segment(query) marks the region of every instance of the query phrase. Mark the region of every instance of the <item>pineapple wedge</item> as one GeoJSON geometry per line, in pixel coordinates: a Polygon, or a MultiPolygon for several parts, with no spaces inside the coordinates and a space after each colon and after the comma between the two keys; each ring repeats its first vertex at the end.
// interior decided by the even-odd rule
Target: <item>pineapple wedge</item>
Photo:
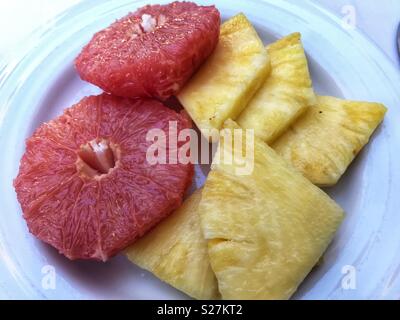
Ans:
{"type": "Polygon", "coordinates": [[[271,60],[271,74],[250,102],[246,108],[238,118],[237,123],[243,128],[249,128],[254,129],[257,136],[267,143],[271,143],[278,137],[311,105],[315,104],[316,100],[312,85],[306,57],[301,41],[301,35],[298,33],[294,33],[272,44],[267,47],[271,60]]]}
{"type": "Polygon", "coordinates": [[[207,139],[213,136],[212,129],[220,129],[227,118],[236,118],[242,111],[269,74],[270,68],[270,60],[262,42],[251,24],[243,14],[239,14],[222,24],[220,34],[219,42],[213,54],[200,69],[177,96],[181,103],[207,139]]]}
{"type": "Polygon", "coordinates": [[[164,220],[150,232],[136,242],[126,250],[126,254],[131,261],[143,268],[148,270],[164,281],[191,296],[198,299],[215,299],[219,298],[219,294],[215,277],[210,266],[207,251],[207,244],[201,233],[200,220],[198,213],[198,207],[201,197],[201,191],[197,190],[191,197],[187,199],[179,209],[170,216],[164,220]]]}
{"type": "Polygon", "coordinates": [[[337,182],[358,153],[368,142],[371,135],[384,118],[386,108],[382,104],[363,102],[348,101],[330,97],[318,97],[316,106],[311,107],[288,131],[275,142],[272,146],[282,157],[291,163],[299,170],[313,183],[319,186],[332,186],[337,182]]]}
{"type": "MultiPolygon", "coordinates": [[[[208,249],[211,265],[217,277],[219,289],[223,299],[287,299],[293,294],[302,281],[318,261],[332,239],[343,217],[343,210],[322,191],[311,183],[276,154],[267,144],[256,138],[254,144],[254,171],[249,175],[235,175],[235,160],[230,165],[223,162],[214,163],[204,186],[199,209],[203,233],[208,242],[208,249]]],[[[223,144],[225,139],[222,135],[218,151],[214,159],[220,159],[222,154],[232,153],[241,151],[223,144]]],[[[235,124],[228,120],[227,127],[234,128],[235,124]]]]}

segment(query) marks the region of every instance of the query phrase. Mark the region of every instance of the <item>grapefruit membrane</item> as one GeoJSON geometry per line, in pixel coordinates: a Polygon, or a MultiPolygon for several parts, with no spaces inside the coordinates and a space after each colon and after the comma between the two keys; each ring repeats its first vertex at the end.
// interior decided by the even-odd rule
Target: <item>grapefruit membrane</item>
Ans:
{"type": "Polygon", "coordinates": [[[107,28],[95,34],[90,42],[85,46],[75,62],[76,68],[82,79],[91,83],[101,88],[105,91],[123,97],[153,97],[164,100],[178,92],[197,69],[214,50],[218,42],[220,25],[220,13],[214,6],[199,6],[190,2],[174,2],[166,5],[147,5],[130,14],[118,20],[107,28]]]}
{"type": "MultiPolygon", "coordinates": [[[[26,142],[26,150],[21,160],[19,174],[13,183],[26,221],[31,233],[41,240],[53,246],[70,259],[93,259],[105,261],[136,240],[180,205],[187,189],[191,184],[193,173],[192,164],[148,163],[146,153],[152,143],[146,136],[151,129],[159,129],[167,133],[171,121],[175,123],[179,131],[192,127],[191,121],[185,113],[177,113],[153,99],[141,99],[133,100],[115,97],[105,94],[85,98],[75,105],[64,111],[63,115],[47,123],[42,124],[26,142]]],[[[178,142],[178,148],[185,142],[178,142]]],[[[167,156],[170,147],[167,142],[167,156]]]]}

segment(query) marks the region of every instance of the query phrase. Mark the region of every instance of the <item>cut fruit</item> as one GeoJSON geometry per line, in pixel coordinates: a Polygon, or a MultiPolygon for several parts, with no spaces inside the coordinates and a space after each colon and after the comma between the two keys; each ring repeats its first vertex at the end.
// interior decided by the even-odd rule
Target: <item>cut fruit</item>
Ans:
{"type": "Polygon", "coordinates": [[[200,219],[198,215],[198,207],[201,197],[201,191],[197,190],[190,198],[186,200],[180,208],[156,227],[144,237],[140,239],[126,250],[126,254],[131,261],[143,268],[155,274],[157,277],[189,295],[198,299],[217,299],[219,296],[216,279],[209,262],[207,248],[207,242],[203,237],[200,225],[200,219]]]}
{"type": "Polygon", "coordinates": [[[221,28],[220,37],[216,50],[178,95],[179,100],[206,137],[211,137],[209,130],[221,128],[225,120],[229,118],[236,118],[243,110],[253,95],[264,81],[270,70],[270,61],[262,42],[251,24],[243,14],[239,14],[224,23],[221,28]]]}
{"type": "MultiPolygon", "coordinates": [[[[21,160],[19,174],[13,183],[30,232],[43,241],[53,246],[70,259],[89,259],[106,260],[120,251],[145,233],[162,219],[180,206],[187,187],[191,184],[193,169],[192,165],[174,164],[149,164],[147,150],[152,143],[147,140],[147,132],[152,129],[160,129],[168,133],[169,121],[176,121],[178,131],[191,127],[191,122],[186,115],[177,113],[155,100],[129,100],[104,94],[85,98],[56,119],[41,125],[26,142],[26,151],[21,160]]],[[[169,154],[169,146],[165,153],[169,154]]]]}
{"type": "MultiPolygon", "coordinates": [[[[331,241],[343,217],[343,210],[322,191],[311,183],[282,159],[269,147],[259,139],[255,137],[254,148],[254,159],[249,156],[246,161],[254,161],[254,169],[250,175],[238,175],[234,173],[239,165],[234,161],[230,164],[221,161],[213,164],[202,192],[202,198],[199,208],[203,235],[208,241],[208,249],[211,265],[217,277],[220,292],[223,299],[286,299],[290,297],[313,267],[317,263],[331,241]]],[[[222,136],[215,159],[220,159],[221,155],[242,151],[241,145],[237,144],[240,148],[233,148],[229,143],[225,144],[226,136],[222,136]]],[[[231,129],[237,126],[231,121],[227,121],[227,127],[231,129]]]]}
{"type": "Polygon", "coordinates": [[[257,136],[267,143],[271,143],[278,137],[310,106],[315,104],[316,100],[312,85],[312,81],[310,77],[306,56],[301,41],[301,35],[298,33],[294,33],[268,46],[267,49],[271,59],[271,74],[255,95],[246,108],[238,118],[237,123],[243,128],[254,129],[257,136]]]}
{"type": "Polygon", "coordinates": [[[336,184],[360,150],[367,144],[371,135],[384,118],[386,107],[379,103],[360,102],[343,100],[331,97],[317,97],[317,104],[308,111],[282,136],[275,142],[272,146],[281,156],[297,168],[306,177],[313,183],[319,186],[331,186],[336,184]]]}
{"type": "Polygon", "coordinates": [[[214,50],[218,42],[220,23],[220,13],[214,6],[199,6],[190,2],[174,2],[166,5],[148,5],[136,11],[117,21],[107,28],[95,34],[90,42],[82,51],[76,60],[76,67],[82,79],[97,85],[105,91],[119,96],[132,98],[139,97],[154,97],[164,100],[177,93],[197,69],[214,50]]]}

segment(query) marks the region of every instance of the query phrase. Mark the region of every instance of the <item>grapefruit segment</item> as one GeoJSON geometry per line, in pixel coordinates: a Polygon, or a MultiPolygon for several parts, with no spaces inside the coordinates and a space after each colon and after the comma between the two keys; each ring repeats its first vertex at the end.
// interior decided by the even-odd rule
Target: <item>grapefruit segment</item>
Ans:
{"type": "Polygon", "coordinates": [[[26,152],[24,156],[21,160],[19,175],[24,177],[23,183],[18,183],[18,187],[19,191],[18,198],[21,204],[22,209],[25,215],[29,214],[31,206],[49,192],[58,187],[62,183],[68,180],[71,176],[75,174],[75,169],[74,162],[75,156],[73,152],[51,141],[47,136],[42,139],[34,138],[27,141],[26,152]],[[45,190],[42,186],[46,186],[45,190]]]}

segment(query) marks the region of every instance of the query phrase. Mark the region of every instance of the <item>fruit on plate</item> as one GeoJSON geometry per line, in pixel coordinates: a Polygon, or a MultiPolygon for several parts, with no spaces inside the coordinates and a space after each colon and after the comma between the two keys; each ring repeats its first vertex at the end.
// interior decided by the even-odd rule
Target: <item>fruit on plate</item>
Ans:
{"type": "Polygon", "coordinates": [[[271,143],[278,137],[310,106],[315,104],[316,100],[312,85],[306,57],[302,44],[300,33],[294,33],[268,46],[267,49],[271,59],[271,74],[257,92],[246,108],[237,119],[237,123],[243,128],[247,128],[254,129],[257,136],[267,143],[271,143]]]}
{"type": "Polygon", "coordinates": [[[383,120],[386,110],[384,105],[377,103],[350,101],[320,95],[317,99],[317,105],[312,107],[283,135],[275,142],[272,146],[281,156],[293,165],[313,183],[320,186],[331,186],[337,183],[349,165],[360,151],[368,142],[375,129],[383,120]]]}
{"type": "Polygon", "coordinates": [[[195,71],[214,50],[218,42],[220,23],[220,13],[214,6],[199,6],[190,2],[174,2],[166,5],[148,5],[139,9],[114,23],[107,28],[95,34],[91,41],[84,48],[76,60],[76,68],[82,79],[97,85],[105,91],[123,97],[154,97],[164,100],[178,92],[195,71]]]}
{"type": "Polygon", "coordinates": [[[224,23],[221,28],[220,37],[216,50],[178,95],[178,98],[191,117],[205,136],[209,138],[214,135],[209,130],[220,129],[227,118],[235,118],[239,115],[253,95],[264,81],[270,70],[270,61],[262,42],[251,24],[243,14],[239,14],[224,23]]]}
{"type": "Polygon", "coordinates": [[[191,127],[191,122],[186,115],[177,113],[155,100],[145,99],[130,100],[103,94],[85,98],[71,108],[66,109],[61,116],[47,123],[42,124],[26,142],[26,150],[21,160],[19,173],[14,182],[15,189],[30,231],[33,235],[56,248],[60,252],[70,259],[93,259],[105,261],[129,245],[177,208],[181,204],[185,191],[191,183],[193,172],[192,165],[170,164],[152,164],[148,161],[147,152],[152,143],[146,139],[147,132],[154,128],[168,132],[169,121],[175,121],[179,131],[191,127]]]}
{"type": "MultiPolygon", "coordinates": [[[[219,290],[223,299],[285,299],[289,298],[320,258],[331,241],[343,217],[343,210],[321,190],[312,184],[296,170],[288,164],[272,149],[260,139],[254,138],[254,158],[250,155],[245,159],[254,163],[254,169],[249,175],[238,175],[236,169],[245,163],[233,161],[229,162],[221,161],[214,163],[204,186],[199,209],[203,234],[208,241],[208,252],[212,268],[218,281],[219,290]]],[[[242,153],[242,145],[238,143],[225,143],[227,135],[222,135],[219,148],[214,159],[221,159],[221,155],[242,153]]],[[[231,129],[237,126],[229,120],[226,127],[231,129]]]]}
{"type": "Polygon", "coordinates": [[[126,250],[126,254],[131,261],[143,268],[148,270],[154,274],[159,278],[191,296],[198,299],[217,299],[219,296],[216,279],[209,262],[207,248],[207,242],[203,237],[200,225],[200,219],[198,215],[198,207],[201,197],[201,190],[198,190],[193,194],[184,202],[180,208],[164,220],[145,236],[140,239],[126,250]]]}

